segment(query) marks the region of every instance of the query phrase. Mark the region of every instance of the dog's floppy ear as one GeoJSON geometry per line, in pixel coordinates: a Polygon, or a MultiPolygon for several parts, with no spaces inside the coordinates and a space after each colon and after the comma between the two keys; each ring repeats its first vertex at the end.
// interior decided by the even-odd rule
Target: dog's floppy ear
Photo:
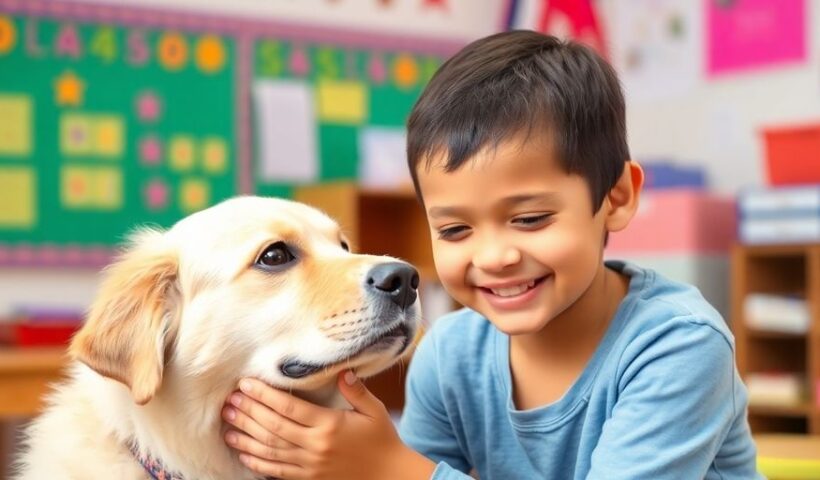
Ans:
{"type": "Polygon", "coordinates": [[[71,342],[70,352],[73,356],[104,376],[114,379],[128,386],[136,403],[145,404],[154,396],[162,381],[166,345],[176,334],[178,320],[174,303],[179,301],[178,280],[178,255],[168,244],[163,232],[147,229],[138,232],[131,237],[132,245],[118,261],[108,267],[101,288],[84,325],[71,342]]]}

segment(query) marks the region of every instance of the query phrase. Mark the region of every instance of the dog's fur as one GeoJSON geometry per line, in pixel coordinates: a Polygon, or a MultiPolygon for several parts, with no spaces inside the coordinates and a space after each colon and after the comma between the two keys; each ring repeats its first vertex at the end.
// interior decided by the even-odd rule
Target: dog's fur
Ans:
{"type": "Polygon", "coordinates": [[[366,278],[373,267],[396,259],[347,252],[339,225],[319,211],[299,203],[270,198],[237,197],[187,217],[166,232],[147,228],[137,233],[121,258],[110,266],[85,324],[72,341],[67,379],[48,396],[46,411],[29,425],[16,478],[28,480],[93,479],[141,480],[150,478],[128,449],[131,442],[171,470],[190,480],[254,478],[222,440],[227,427],[220,419],[221,408],[241,377],[252,376],[326,406],[342,406],[343,400],[336,389],[336,374],[348,367],[364,378],[392,365],[408,348],[417,329],[419,313],[418,300],[403,308],[369,288],[366,278]],[[281,268],[268,268],[257,264],[260,255],[273,245],[284,245],[296,257],[281,268]],[[297,379],[283,374],[286,361],[322,367],[297,379]]]}

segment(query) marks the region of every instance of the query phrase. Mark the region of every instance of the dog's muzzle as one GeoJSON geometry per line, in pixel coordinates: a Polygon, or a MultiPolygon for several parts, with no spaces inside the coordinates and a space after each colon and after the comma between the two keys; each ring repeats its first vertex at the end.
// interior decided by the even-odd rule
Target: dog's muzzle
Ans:
{"type": "Polygon", "coordinates": [[[370,334],[364,336],[346,352],[340,352],[340,359],[324,364],[316,364],[296,358],[288,359],[281,364],[280,370],[283,375],[292,379],[304,378],[333,364],[350,359],[364,352],[377,352],[397,349],[396,355],[403,353],[409,346],[415,333],[415,318],[416,312],[412,311],[418,297],[419,275],[415,267],[403,262],[387,262],[372,267],[365,276],[365,289],[374,302],[371,312],[375,317],[370,334]]]}

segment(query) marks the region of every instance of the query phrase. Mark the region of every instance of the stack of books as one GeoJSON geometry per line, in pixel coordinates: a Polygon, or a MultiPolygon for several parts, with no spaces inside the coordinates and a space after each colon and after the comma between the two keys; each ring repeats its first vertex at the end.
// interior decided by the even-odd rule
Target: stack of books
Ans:
{"type": "Polygon", "coordinates": [[[758,406],[794,406],[802,404],[807,398],[805,377],[797,373],[787,372],[757,372],[748,374],[745,381],[748,392],[749,405],[758,406]]]}
{"type": "Polygon", "coordinates": [[[805,299],[797,295],[791,296],[760,293],[747,294],[744,300],[744,312],[743,317],[747,326],[756,330],[800,335],[808,333],[811,317],[808,304],[805,299]]]}
{"type": "Polygon", "coordinates": [[[738,200],[739,222],[739,240],[747,244],[764,244],[809,243],[820,242],[820,183],[802,186],[758,188],[745,190],[740,193],[738,200]]]}

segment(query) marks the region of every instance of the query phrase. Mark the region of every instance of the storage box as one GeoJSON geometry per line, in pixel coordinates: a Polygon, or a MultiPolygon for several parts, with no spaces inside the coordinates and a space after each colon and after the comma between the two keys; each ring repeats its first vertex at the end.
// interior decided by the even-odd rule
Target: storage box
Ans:
{"type": "Polygon", "coordinates": [[[766,166],[769,183],[773,185],[820,183],[820,123],[808,125],[770,128],[762,130],[765,146],[766,166]]]}
{"type": "Polygon", "coordinates": [[[633,262],[643,267],[651,268],[672,279],[690,284],[699,288],[707,300],[722,314],[728,318],[729,310],[728,275],[729,269],[729,248],[736,238],[736,207],[733,199],[699,190],[676,189],[644,192],[641,197],[639,210],[625,230],[611,234],[605,252],[606,259],[619,259],[633,262]]]}
{"type": "Polygon", "coordinates": [[[736,238],[736,211],[734,199],[696,190],[659,190],[642,193],[639,209],[626,229],[619,232],[612,233],[609,238],[608,253],[616,255],[631,254],[727,254],[730,246],[736,238]]]}
{"type": "Polygon", "coordinates": [[[60,346],[68,344],[74,334],[82,324],[82,315],[71,310],[46,308],[19,307],[17,313],[11,317],[0,319],[0,344],[22,347],[45,346],[60,346]]]}

